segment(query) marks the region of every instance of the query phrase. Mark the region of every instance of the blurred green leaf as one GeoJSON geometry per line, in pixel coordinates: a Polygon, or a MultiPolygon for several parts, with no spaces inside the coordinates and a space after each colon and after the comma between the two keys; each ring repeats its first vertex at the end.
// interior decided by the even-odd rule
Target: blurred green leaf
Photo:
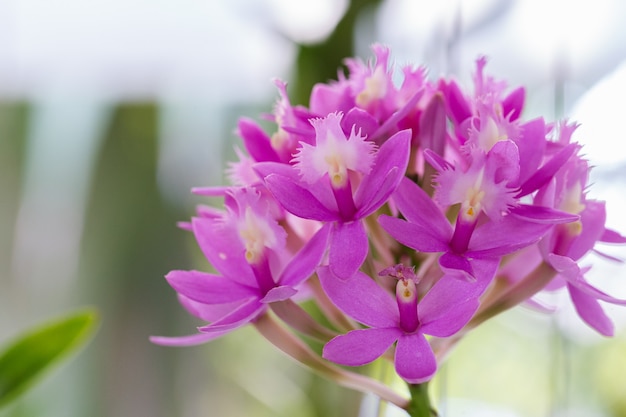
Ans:
{"type": "Polygon", "coordinates": [[[91,338],[99,320],[98,313],[90,308],[69,314],[49,323],[35,327],[22,335],[3,349],[0,355],[0,407],[5,405],[26,390],[39,378],[55,364],[80,348],[91,338]]]}

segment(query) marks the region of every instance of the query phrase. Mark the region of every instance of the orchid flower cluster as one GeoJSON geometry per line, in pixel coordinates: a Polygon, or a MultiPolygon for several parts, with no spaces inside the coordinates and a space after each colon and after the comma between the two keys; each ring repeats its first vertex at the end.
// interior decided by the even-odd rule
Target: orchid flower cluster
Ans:
{"type": "Polygon", "coordinates": [[[539,292],[566,289],[580,318],[603,336],[612,336],[613,326],[600,303],[626,304],[589,284],[584,277],[589,266],[579,264],[586,254],[597,251],[596,244],[624,244],[626,238],[605,226],[605,203],[587,198],[589,164],[581,155],[581,146],[571,140],[576,125],[566,121],[548,123],[541,118],[523,120],[525,88],[509,89],[505,83],[485,74],[486,58],[477,59],[472,92],[464,91],[454,79],[428,80],[425,67],[403,66],[399,83],[386,46],[373,45],[374,61],[346,60],[347,73],[339,72],[338,80],[314,86],[308,107],[291,105],[285,82],[276,81],[279,98],[269,119],[274,127],[269,134],[251,119],[240,119],[237,130],[245,149],[228,168],[229,186],[193,189],[196,194],[224,198],[224,210],[201,205],[192,221],[181,226],[191,231],[215,272],[175,270],[166,277],[185,309],[207,323],[195,334],[183,337],[152,337],[156,344],[182,346],[209,342],[250,323],[281,350],[340,384],[373,393],[415,415],[431,415],[429,404],[420,414],[419,398],[406,398],[379,381],[353,369],[379,359],[392,361],[398,376],[415,392],[432,378],[452,347],[468,332],[491,317],[520,304],[548,311],[536,296],[539,292]],[[307,343],[309,339],[323,342],[321,355],[307,343]]]}

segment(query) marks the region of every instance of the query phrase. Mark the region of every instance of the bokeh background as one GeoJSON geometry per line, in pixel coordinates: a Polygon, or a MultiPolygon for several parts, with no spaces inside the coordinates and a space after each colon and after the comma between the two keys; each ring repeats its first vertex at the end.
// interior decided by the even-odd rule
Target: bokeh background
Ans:
{"type": "MultiPolygon", "coordinates": [[[[284,358],[249,327],[207,345],[190,348],[165,348],[149,344],[148,336],[188,334],[200,324],[185,314],[162,276],[172,269],[208,269],[190,234],[176,228],[176,222],[190,217],[201,199],[190,194],[190,187],[224,184],[223,167],[234,157],[236,118],[270,111],[277,95],[271,78],[287,79],[293,102],[306,103],[311,84],[335,78],[343,57],[356,55],[369,60],[371,42],[389,44],[395,63],[425,63],[433,78],[445,72],[468,85],[475,59],[482,54],[489,56],[488,73],[528,88],[526,119],[541,115],[550,120],[563,116],[582,123],[576,135],[595,168],[590,196],[608,201],[608,226],[626,232],[626,139],[623,126],[626,90],[626,3],[619,0],[570,1],[560,0],[318,0],[314,2],[297,0],[1,0],[0,5],[0,343],[29,326],[84,305],[97,306],[103,318],[97,336],[80,355],[57,370],[14,405],[0,412],[1,417],[81,417],[85,416],[182,417],[211,416],[297,417],[374,416],[360,407],[362,395],[324,381],[284,358]]],[[[588,330],[568,307],[551,317],[519,308],[491,321],[461,343],[432,385],[442,416],[545,416],[626,417],[626,308],[606,306],[616,323],[616,338],[605,339],[588,330]]],[[[626,267],[593,258],[589,279],[614,295],[626,298],[626,267]]],[[[625,259],[626,248],[610,248],[606,251],[625,259]]],[[[568,306],[560,295],[551,295],[548,301],[568,306]]]]}

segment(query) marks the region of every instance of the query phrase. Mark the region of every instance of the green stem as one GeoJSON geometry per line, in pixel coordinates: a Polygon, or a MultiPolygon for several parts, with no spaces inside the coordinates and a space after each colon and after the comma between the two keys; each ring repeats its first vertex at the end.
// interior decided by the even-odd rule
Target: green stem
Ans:
{"type": "Polygon", "coordinates": [[[410,403],[406,410],[411,417],[435,417],[439,415],[431,405],[428,393],[428,382],[420,384],[409,384],[409,389],[411,396],[410,403]]]}

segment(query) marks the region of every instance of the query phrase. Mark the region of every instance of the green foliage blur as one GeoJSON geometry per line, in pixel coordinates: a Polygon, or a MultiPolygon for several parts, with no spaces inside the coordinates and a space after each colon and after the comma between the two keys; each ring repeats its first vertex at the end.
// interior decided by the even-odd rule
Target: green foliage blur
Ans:
{"type": "Polygon", "coordinates": [[[59,361],[73,354],[87,342],[97,328],[98,316],[96,311],[92,309],[85,310],[73,313],[37,327],[26,332],[3,349],[0,353],[0,408],[8,404],[28,389],[40,378],[59,361]]]}

